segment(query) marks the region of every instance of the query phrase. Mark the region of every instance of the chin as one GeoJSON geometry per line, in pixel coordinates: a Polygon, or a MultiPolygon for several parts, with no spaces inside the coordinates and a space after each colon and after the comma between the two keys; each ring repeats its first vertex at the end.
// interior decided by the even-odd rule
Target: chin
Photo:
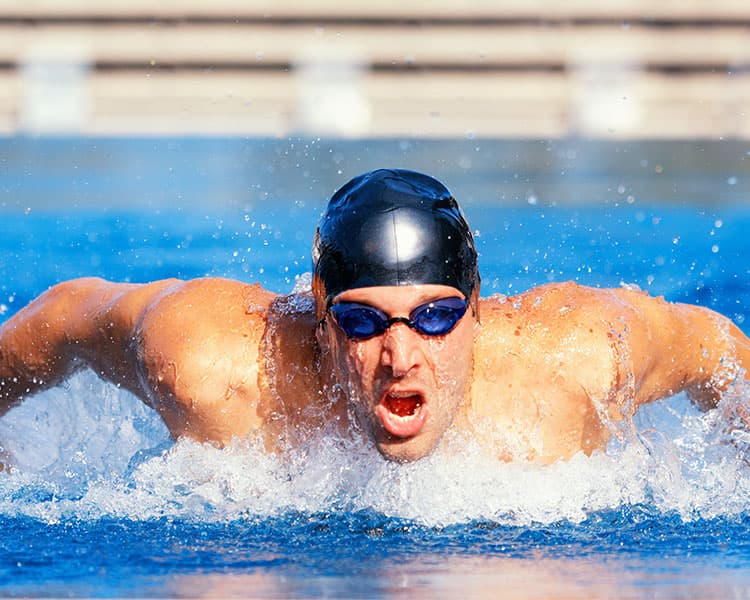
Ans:
{"type": "Polygon", "coordinates": [[[386,442],[376,441],[376,446],[383,457],[388,460],[399,463],[407,463],[419,460],[431,454],[434,449],[436,444],[431,444],[427,441],[412,439],[406,440],[390,440],[386,442]]]}

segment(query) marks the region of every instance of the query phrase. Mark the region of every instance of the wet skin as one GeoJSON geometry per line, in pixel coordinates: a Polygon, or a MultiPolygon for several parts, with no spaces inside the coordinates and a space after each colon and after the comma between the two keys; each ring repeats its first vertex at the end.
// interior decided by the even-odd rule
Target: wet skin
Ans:
{"type": "MultiPolygon", "coordinates": [[[[224,279],[168,280],[145,284],[119,284],[91,278],[58,284],[0,326],[0,412],[4,412],[32,393],[56,385],[79,368],[89,367],[106,380],[130,390],[158,412],[175,438],[184,436],[221,445],[258,431],[272,451],[302,442],[315,430],[359,428],[367,434],[385,457],[399,461],[415,460],[431,452],[449,428],[470,434],[502,459],[530,458],[549,462],[601,449],[640,405],[686,390],[703,408],[711,408],[729,384],[746,376],[750,358],[750,341],[727,319],[704,308],[672,303],[627,289],[593,289],[567,283],[545,285],[511,298],[480,298],[448,335],[430,339],[397,322],[381,336],[359,341],[349,340],[330,317],[322,325],[311,295],[278,296],[256,286],[224,279]]],[[[461,293],[445,286],[423,285],[350,289],[336,299],[371,304],[392,317],[405,317],[423,302],[461,293]]]]}

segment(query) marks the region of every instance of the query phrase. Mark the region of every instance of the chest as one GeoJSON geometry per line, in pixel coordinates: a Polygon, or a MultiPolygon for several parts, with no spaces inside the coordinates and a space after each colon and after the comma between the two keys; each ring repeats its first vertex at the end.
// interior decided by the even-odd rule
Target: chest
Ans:
{"type": "Polygon", "coordinates": [[[477,340],[474,365],[474,381],[471,392],[471,406],[474,419],[492,433],[493,441],[501,454],[552,461],[569,457],[580,451],[589,453],[606,445],[609,430],[603,421],[614,384],[613,355],[608,341],[574,329],[563,327],[519,328],[514,325],[510,327],[495,326],[477,340]]]}

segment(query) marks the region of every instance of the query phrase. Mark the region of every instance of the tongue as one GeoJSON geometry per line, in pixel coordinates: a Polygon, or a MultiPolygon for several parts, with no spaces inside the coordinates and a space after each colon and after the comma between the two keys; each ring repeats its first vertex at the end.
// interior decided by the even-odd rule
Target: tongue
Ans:
{"type": "Polygon", "coordinates": [[[421,399],[416,395],[412,396],[406,397],[395,397],[389,396],[386,401],[386,405],[389,411],[399,416],[408,416],[414,414],[421,403],[421,399]]]}
{"type": "Polygon", "coordinates": [[[376,407],[375,412],[385,430],[395,437],[406,438],[417,435],[423,428],[429,417],[428,404],[424,404],[421,396],[416,394],[411,396],[397,397],[386,395],[380,404],[376,407]]]}

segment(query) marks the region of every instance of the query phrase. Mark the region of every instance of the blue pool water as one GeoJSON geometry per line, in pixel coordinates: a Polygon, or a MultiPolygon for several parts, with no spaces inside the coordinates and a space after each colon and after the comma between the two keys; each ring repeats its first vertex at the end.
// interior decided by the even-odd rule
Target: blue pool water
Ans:
{"type": "MultiPolygon", "coordinates": [[[[747,439],[727,434],[718,413],[700,414],[680,395],[637,415],[635,432],[602,453],[555,465],[497,464],[467,440],[450,438],[447,449],[413,465],[393,465],[366,448],[349,448],[323,438],[284,460],[266,455],[249,439],[222,451],[185,441],[172,443],[155,415],[126,393],[82,372],[65,385],[38,395],[0,420],[0,441],[15,457],[16,471],[0,479],[0,596],[420,597],[745,597],[750,595],[750,472],[746,460],[747,439]]],[[[590,285],[636,284],[656,295],[713,307],[750,332],[748,149],[739,143],[633,144],[459,141],[447,142],[190,139],[106,140],[13,138],[0,141],[0,323],[55,281],[88,274],[126,281],[213,275],[256,281],[277,292],[289,292],[309,268],[309,239],[327,194],[354,174],[378,166],[407,166],[435,173],[458,195],[477,234],[484,294],[516,292],[541,283],[571,279],[590,285]]]]}

